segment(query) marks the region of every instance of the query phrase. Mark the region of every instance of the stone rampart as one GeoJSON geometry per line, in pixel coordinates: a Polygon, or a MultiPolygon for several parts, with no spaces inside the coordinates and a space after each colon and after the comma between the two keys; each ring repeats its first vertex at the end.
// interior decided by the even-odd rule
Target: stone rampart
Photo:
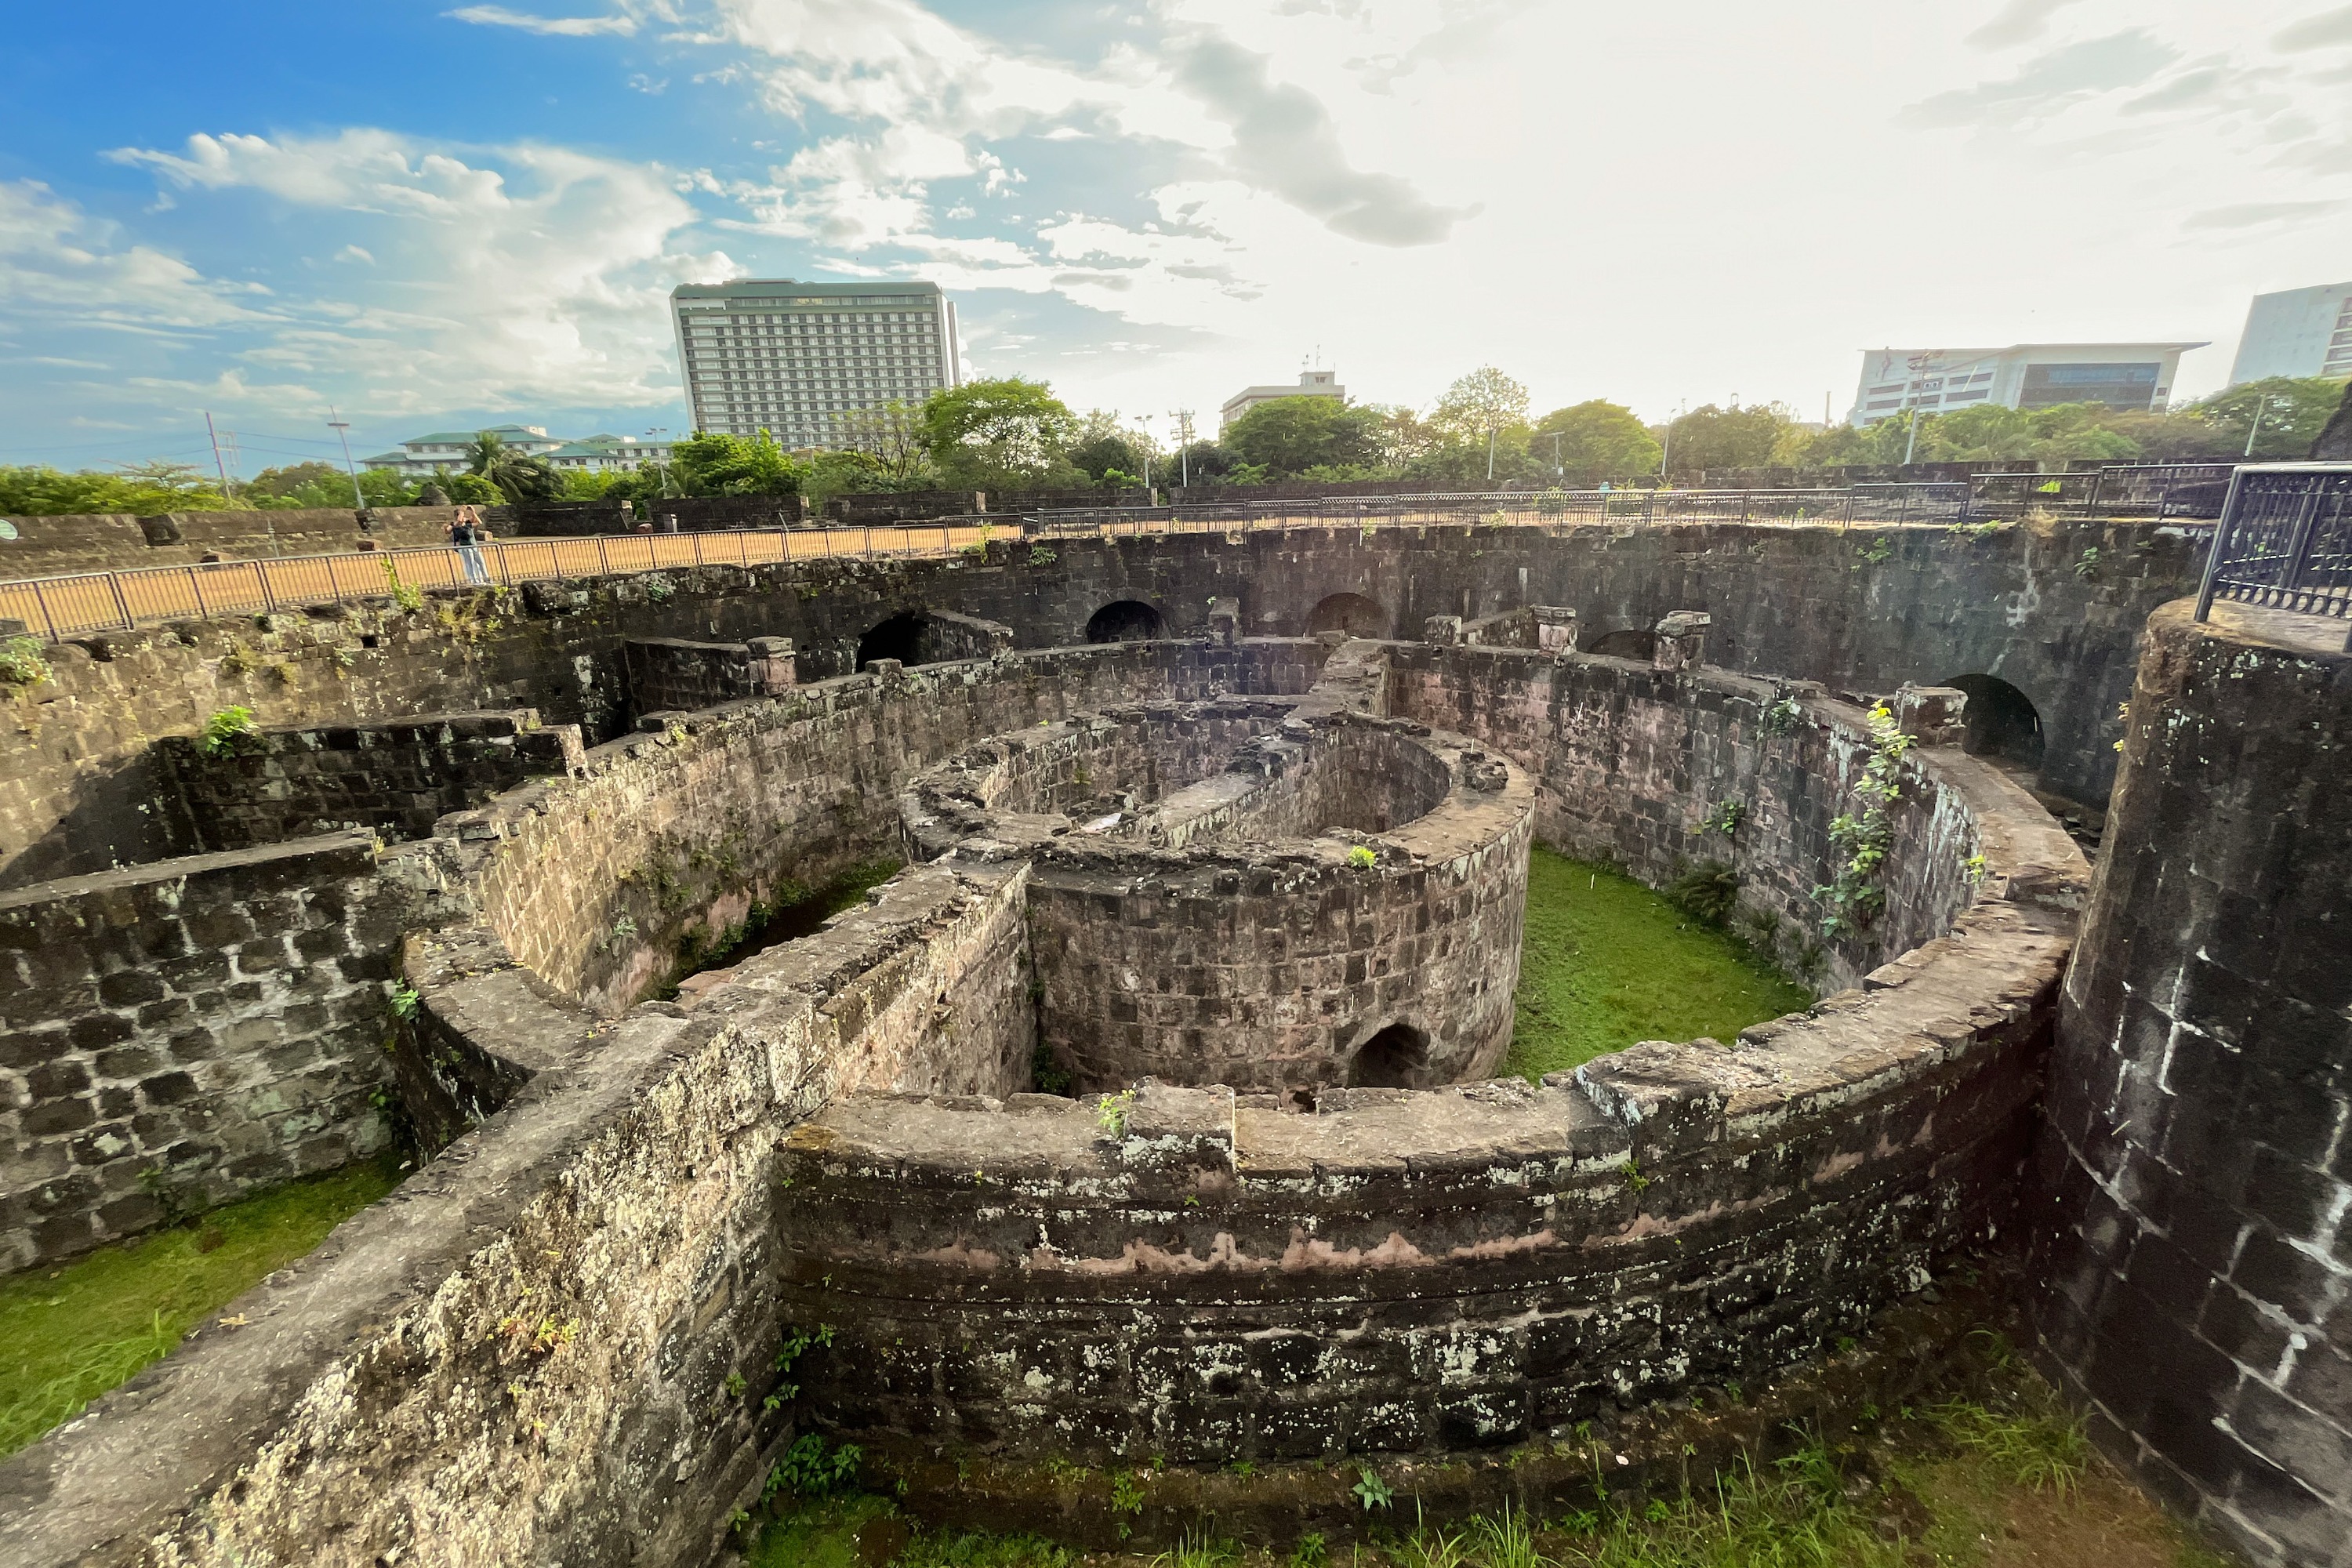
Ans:
{"type": "Polygon", "coordinates": [[[781,693],[797,683],[793,647],[789,638],[756,637],[742,643],[711,643],[673,638],[631,638],[623,647],[632,710],[638,715],[699,709],[730,701],[781,693]]]}
{"type": "Polygon", "coordinates": [[[357,830],[79,877],[0,895],[0,1272],[47,1263],[290,1178],[331,1169],[385,1146],[389,1126],[372,1099],[386,1081],[387,1002],[401,932],[415,907],[396,879],[381,878],[374,836],[357,830]]]}
{"type": "Polygon", "coordinates": [[[2345,624],[2215,603],[2210,624],[2194,624],[2186,600],[2155,615],[2131,700],[2132,722],[2075,964],[2068,975],[2039,1163],[2037,1311],[2045,1355],[2088,1411],[2092,1438],[2140,1482],[2255,1563],[2312,1568],[2352,1565],[2352,800],[2343,747],[2352,730],[2352,658],[2344,652],[2345,624]]]}
{"type": "Polygon", "coordinates": [[[526,709],[495,712],[428,714],[390,722],[265,730],[233,739],[216,755],[191,737],[167,736],[157,745],[174,784],[191,843],[207,852],[267,845],[348,827],[369,827],[389,843],[426,837],[440,816],[480,805],[490,796],[533,776],[566,776],[581,766],[583,748],[577,725],[541,726],[537,712],[526,709]]]}
{"type": "Polygon", "coordinates": [[[578,781],[511,792],[496,807],[452,825],[461,833],[512,841],[480,882],[488,923],[535,973],[598,1011],[614,1014],[726,942],[786,879],[812,886],[899,845],[894,796],[918,768],[978,739],[1145,691],[1177,696],[1292,681],[1323,652],[1319,645],[1260,642],[1234,651],[1200,645],[1100,644],[992,661],[858,675],[798,688],[782,698],[724,705],[590,752],[578,781]]]}
{"type": "MultiPolygon", "coordinates": [[[[1908,901],[1909,949],[1812,1010],[1746,1031],[1736,1045],[1649,1043],[1532,1087],[1512,1080],[1418,1091],[1328,1089],[1305,1096],[1153,1087],[1108,1109],[1051,1099],[846,1101],[793,1134],[777,1227],[792,1317],[845,1325],[849,1348],[812,1387],[824,1421],[902,1464],[944,1449],[1028,1460],[1232,1462],[1456,1450],[1559,1435],[1603,1409],[1662,1398],[1692,1383],[1750,1381],[1820,1350],[1947,1258],[2009,1225],[2085,868],[2079,853],[2021,791],[1990,766],[1946,749],[1904,758],[1904,794],[1957,828],[1894,838],[1890,860],[1982,855],[1980,881],[1929,870],[1889,879],[1889,910],[1908,901]]],[[[1675,728],[1662,719],[1570,738],[1572,713],[1626,706],[1689,710],[1688,730],[1748,684],[1574,658],[1554,668],[1591,679],[1552,712],[1549,742],[1597,754],[1601,732],[1635,754],[1675,728]]],[[[1785,778],[1865,743],[1859,713],[1816,700],[1792,705],[1785,778]]],[[[1696,768],[1612,769],[1628,816],[1700,814],[1696,768]]],[[[1448,649],[1428,660],[1458,679],[1501,678],[1533,656],[1448,649]]],[[[995,1505],[983,1486],[926,1505],[971,1518],[995,1505]]],[[[1399,702],[1412,701],[1419,651],[1391,648],[1399,702]]],[[[1032,908],[1056,873],[1050,848],[1034,862],[1032,908]]]]}
{"type": "Polygon", "coordinates": [[[531,988],[498,989],[514,972],[446,973],[432,952],[418,955],[424,1007],[496,1025],[478,1048],[534,1051],[541,1069],[505,1109],[301,1262],[273,1276],[225,1315],[249,1326],[206,1328],[78,1421],[0,1465],[0,1561],[37,1568],[280,1563],[367,1568],[383,1561],[695,1565],[712,1559],[731,1510],[758,1489],[772,1445],[794,1431],[789,1408],[767,1409],[783,1334],[768,1255],[776,1143],[793,1121],[830,1097],[862,1088],[1003,1091],[1002,1064],[1023,1056],[1018,873],[920,868],[813,937],[761,955],[689,1020],[650,1007],[604,1028],[531,988]]]}
{"type": "Polygon", "coordinates": [[[1533,799],[1526,780],[1454,737],[1336,710],[1322,699],[1230,700],[1116,710],[1042,730],[1003,734],[919,777],[901,801],[907,833],[919,857],[1034,861],[1029,897],[1042,1051],[1083,1091],[1123,1088],[1141,1076],[1276,1089],[1346,1082],[1432,1083],[1494,1071],[1509,1044],[1533,799]]]}
{"type": "Polygon", "coordinates": [[[1140,604],[1176,634],[1206,630],[1212,600],[1231,600],[1243,633],[1303,632],[1313,605],[1339,592],[1372,599],[1394,625],[1419,630],[1432,615],[1479,616],[1532,603],[1576,612],[1582,645],[1685,608],[1712,614],[1708,658],[1728,668],[1822,680],[1832,690],[1883,691],[1981,672],[2015,684],[2038,711],[2047,787],[2094,803],[2106,793],[2140,623],[2155,605],[2194,587],[2197,543],[2177,528],[2071,522],[2006,527],[1986,535],[1927,527],[1862,531],[1799,525],[1356,528],[1297,527],[1238,534],[991,542],[977,559],[806,562],[771,567],[706,567],[641,576],[529,584],[509,596],[432,593],[420,611],[403,614],[387,600],[270,618],[182,623],[81,639],[57,651],[56,679],[10,693],[22,716],[0,733],[0,885],[184,853],[141,807],[163,789],[148,752],[161,735],[195,733],[217,709],[247,705],[266,725],[307,726],[441,711],[530,707],[600,742],[628,722],[622,644],[629,637],[793,638],[805,680],[850,673],[862,636],[893,616],[937,608],[1002,622],[1018,647],[1075,644],[1105,605],[1140,604]]]}
{"type": "Polygon", "coordinates": [[[1982,777],[1975,787],[2010,797],[2000,813],[1965,810],[1920,751],[1900,762],[1903,793],[1887,811],[1887,854],[1870,883],[1879,911],[1865,922],[1824,934],[1820,888],[1835,883],[1854,852],[1832,835],[1834,823],[1865,809],[1857,789],[1872,752],[1864,714],[1814,691],[1699,668],[1671,670],[1600,656],[1556,658],[1531,651],[1402,645],[1391,654],[1394,710],[1470,736],[1501,752],[1535,775],[1537,837],[1573,855],[1615,863],[1656,887],[1696,866],[1717,861],[1738,879],[1739,925],[1755,945],[1813,981],[1841,987],[1946,928],[1997,863],[2024,881],[2062,886],[2078,853],[2020,789],[1982,777]]]}

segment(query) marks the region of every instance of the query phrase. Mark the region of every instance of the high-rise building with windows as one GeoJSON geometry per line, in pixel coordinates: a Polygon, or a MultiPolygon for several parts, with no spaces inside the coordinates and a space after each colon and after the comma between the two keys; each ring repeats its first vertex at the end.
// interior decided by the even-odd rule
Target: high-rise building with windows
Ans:
{"type": "Polygon", "coordinates": [[[934,283],[814,284],[787,279],[736,279],[719,285],[682,285],[672,291],[673,317],[688,403],[697,429],[748,436],[765,429],[785,447],[835,446],[855,437],[844,416],[896,401],[918,403],[930,393],[961,382],[954,306],[934,283]]]}
{"type": "Polygon", "coordinates": [[[2260,294],[2253,298],[2233,363],[2230,384],[2270,377],[2352,377],[2352,282],[2260,294]]]}
{"type": "Polygon", "coordinates": [[[1915,408],[1927,413],[1947,413],[1981,403],[2024,409],[2092,401],[2116,409],[2163,411],[2170,395],[2181,353],[2204,345],[2203,342],[2011,345],[2005,348],[1868,351],[1849,424],[1864,427],[1915,408]]]}

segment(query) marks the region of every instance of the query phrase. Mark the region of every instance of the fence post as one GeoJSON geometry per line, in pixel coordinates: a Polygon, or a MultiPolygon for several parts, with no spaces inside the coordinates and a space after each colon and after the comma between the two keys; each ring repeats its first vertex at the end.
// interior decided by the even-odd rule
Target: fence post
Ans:
{"type": "Polygon", "coordinates": [[[196,568],[192,565],[187,568],[193,595],[200,616],[208,616],[209,612],[205,604],[196,568]]]}
{"type": "MultiPolygon", "coordinates": [[[[2323,499],[2323,491],[2315,486],[2306,495],[2296,517],[2288,549],[2281,567],[2281,579],[2276,588],[2283,599],[2290,599],[2299,585],[2309,552],[2311,538],[2323,499]]],[[[2292,604],[2282,604],[2279,607],[2293,609],[2292,604]]]]}
{"type": "Polygon", "coordinates": [[[61,640],[53,616],[47,604],[46,595],[39,579],[33,579],[33,584],[37,607],[40,610],[43,624],[50,641],[54,642],[61,640]]]}
{"type": "Polygon", "coordinates": [[[115,572],[109,572],[107,575],[110,585],[125,629],[135,629],[136,624],[130,608],[120,574],[115,572]]]}
{"type": "Polygon", "coordinates": [[[595,539],[600,574],[610,575],[611,570],[604,535],[597,534],[595,539]]]}
{"type": "Polygon", "coordinates": [[[253,565],[259,588],[265,614],[274,616],[278,607],[269,581],[267,561],[257,560],[253,565]]]}
{"type": "Polygon", "coordinates": [[[2216,523],[2193,619],[2198,622],[2206,622],[2217,589],[2219,571],[2237,514],[2244,469],[2233,467],[2221,515],[2216,523]]]}

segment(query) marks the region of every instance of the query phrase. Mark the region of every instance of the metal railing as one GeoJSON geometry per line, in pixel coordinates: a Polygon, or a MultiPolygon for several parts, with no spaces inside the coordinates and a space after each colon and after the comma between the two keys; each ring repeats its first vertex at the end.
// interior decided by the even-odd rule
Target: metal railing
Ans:
{"type": "MultiPolygon", "coordinates": [[[[2215,597],[2307,615],[2352,619],[2352,463],[2279,463],[2241,466],[2232,478],[2214,534],[2197,605],[2196,620],[2206,621],[2215,597]]],[[[2347,632],[2347,649],[2352,652],[2352,631],[2347,632]]]]}
{"type": "Polygon", "coordinates": [[[993,537],[1040,538],[1246,531],[1306,524],[1347,525],[1365,530],[1489,523],[1507,525],[1747,523],[1853,526],[1948,525],[2002,514],[1959,482],[1903,482],[1834,489],[1710,490],[1633,489],[1326,497],[1144,508],[1065,510],[873,525],[516,539],[478,546],[478,575],[460,551],[442,546],[124,569],[0,583],[0,617],[16,618],[51,640],[193,616],[269,614],[310,605],[383,597],[415,590],[491,586],[711,564],[751,565],[839,557],[944,556],[974,550],[993,537]]]}
{"type": "Polygon", "coordinates": [[[0,618],[16,619],[49,641],[175,619],[237,615],[263,616],[311,605],[375,598],[442,588],[511,587],[524,583],[708,565],[753,565],[832,558],[949,555],[987,537],[982,524],[948,519],[940,522],[822,530],[706,531],[688,533],[625,534],[501,541],[475,547],[475,562],[456,547],[439,546],[124,569],[0,583],[0,618]]]}
{"type": "Polygon", "coordinates": [[[2055,473],[2023,471],[1978,474],[1969,482],[1971,507],[1980,517],[2004,516],[2037,510],[2063,514],[2088,515],[2123,510],[2151,513],[2158,521],[2210,520],[2217,515],[2233,466],[2225,464],[2136,464],[2055,473]]]}
{"type": "Polygon", "coordinates": [[[1969,487],[1957,483],[1910,483],[1812,489],[1689,490],[1642,489],[1447,493],[1286,499],[1139,508],[1055,510],[1021,514],[1030,531],[1041,534],[1230,531],[1233,528],[1320,521],[1369,527],[1444,525],[1494,521],[1515,525],[1564,523],[1700,523],[1716,522],[1945,523],[1968,520],[1969,487]]]}

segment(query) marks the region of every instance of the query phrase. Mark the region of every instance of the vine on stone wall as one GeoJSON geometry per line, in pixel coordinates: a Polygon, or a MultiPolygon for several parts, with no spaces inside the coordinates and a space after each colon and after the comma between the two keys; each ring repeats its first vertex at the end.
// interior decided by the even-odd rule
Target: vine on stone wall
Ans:
{"type": "Polygon", "coordinates": [[[1916,741],[1901,730],[1888,707],[1880,703],[1867,716],[1868,758],[1855,791],[1859,810],[1837,816],[1831,825],[1831,840],[1847,855],[1833,881],[1815,887],[1814,897],[1827,908],[1820,928],[1827,937],[1854,935],[1869,928],[1885,907],[1885,894],[1878,877],[1894,836],[1890,807],[1902,795],[1901,762],[1916,741]]]}

